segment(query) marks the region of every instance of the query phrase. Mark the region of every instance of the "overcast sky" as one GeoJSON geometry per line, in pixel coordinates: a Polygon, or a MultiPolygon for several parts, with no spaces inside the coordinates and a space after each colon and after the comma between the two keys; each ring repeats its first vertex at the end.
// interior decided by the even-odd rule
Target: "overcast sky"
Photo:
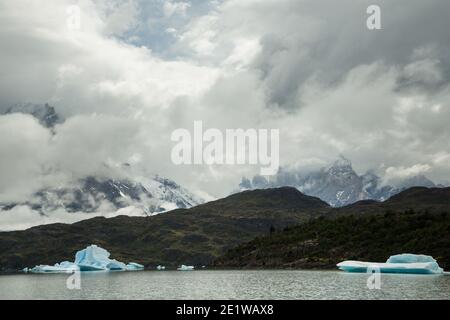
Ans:
{"type": "Polygon", "coordinates": [[[30,116],[17,114],[0,116],[0,201],[20,201],[42,187],[55,186],[89,175],[114,177],[122,175],[116,167],[127,161],[144,174],[158,174],[172,179],[194,191],[205,191],[218,198],[234,190],[243,175],[250,176],[259,172],[259,166],[174,166],[170,160],[171,132],[178,127],[192,130],[194,120],[203,120],[204,127],[225,128],[280,128],[280,165],[304,168],[323,166],[342,154],[351,160],[359,174],[370,168],[387,177],[408,176],[422,173],[437,182],[450,180],[450,36],[450,0],[393,0],[389,1],[319,0],[142,1],[70,0],[0,1],[0,108],[4,109],[16,103],[48,103],[67,119],[52,132],[30,116]],[[366,9],[371,3],[381,6],[382,30],[368,30],[366,9]],[[67,7],[77,5],[81,10],[80,30],[67,27],[67,7]]]}

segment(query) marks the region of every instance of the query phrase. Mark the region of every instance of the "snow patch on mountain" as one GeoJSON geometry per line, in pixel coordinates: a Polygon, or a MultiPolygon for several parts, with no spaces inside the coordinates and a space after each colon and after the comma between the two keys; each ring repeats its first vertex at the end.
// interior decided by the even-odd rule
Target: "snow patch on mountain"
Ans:
{"type": "Polygon", "coordinates": [[[73,185],[56,188],[45,189],[35,193],[29,201],[24,203],[6,203],[0,204],[0,227],[1,231],[25,229],[37,225],[53,223],[72,223],[98,216],[109,218],[121,215],[134,216],[151,216],[179,208],[188,208],[203,203],[203,199],[194,195],[171,180],[157,176],[147,179],[141,177],[142,182],[126,180],[104,179],[89,177],[78,181],[73,185]]]}
{"type": "MultiPolygon", "coordinates": [[[[105,172],[98,176],[87,176],[79,179],[69,178],[62,172],[62,181],[57,182],[50,182],[44,187],[40,187],[29,197],[24,200],[4,200],[0,204],[0,230],[14,230],[28,228],[36,225],[60,222],[71,223],[96,216],[113,217],[119,215],[142,216],[149,216],[179,208],[188,208],[203,203],[203,198],[195,195],[172,180],[148,173],[127,163],[123,164],[110,163],[105,160],[105,172]]],[[[25,114],[30,115],[37,119],[41,125],[53,132],[56,125],[65,122],[64,118],[57,114],[54,107],[46,104],[23,103],[0,109],[0,114],[25,114]]]]}
{"type": "Polygon", "coordinates": [[[295,188],[307,195],[318,197],[332,206],[339,207],[351,204],[361,200],[370,200],[384,201],[396,194],[406,189],[414,186],[435,187],[434,183],[423,175],[412,176],[401,180],[395,186],[386,184],[373,170],[369,171],[362,175],[358,175],[353,169],[351,161],[342,157],[329,166],[309,172],[301,172],[294,169],[281,168],[279,172],[269,180],[261,176],[255,176],[250,180],[244,176],[239,186],[239,191],[254,189],[259,189],[286,186],[296,187],[295,188]]]}

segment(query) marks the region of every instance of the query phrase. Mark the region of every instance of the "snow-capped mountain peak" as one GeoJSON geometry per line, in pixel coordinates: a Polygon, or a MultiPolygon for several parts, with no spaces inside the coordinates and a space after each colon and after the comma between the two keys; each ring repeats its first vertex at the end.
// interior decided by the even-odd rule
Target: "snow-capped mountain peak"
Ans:
{"type": "Polygon", "coordinates": [[[290,186],[296,188],[307,195],[318,197],[335,207],[341,207],[362,200],[372,199],[374,200],[383,201],[409,187],[417,186],[434,187],[434,183],[423,175],[415,176],[404,180],[394,186],[390,185],[384,184],[381,178],[372,171],[369,171],[362,175],[358,175],[353,169],[351,161],[342,156],[331,165],[311,172],[301,172],[294,169],[292,170],[284,168],[280,169],[279,173],[268,182],[264,177],[256,176],[251,180],[244,177],[239,185],[240,190],[251,189],[258,189],[272,187],[290,186]]]}
{"type": "Polygon", "coordinates": [[[82,212],[87,213],[101,211],[114,211],[128,207],[134,207],[140,209],[143,215],[151,215],[178,208],[188,208],[196,205],[202,203],[202,200],[191,194],[186,190],[171,180],[156,176],[149,179],[141,179],[146,181],[141,182],[124,179],[119,180],[115,179],[104,179],[93,177],[88,177],[79,180],[75,183],[63,187],[46,189],[36,192],[32,200],[27,203],[31,208],[47,215],[58,209],[63,209],[68,212],[82,212]]]}

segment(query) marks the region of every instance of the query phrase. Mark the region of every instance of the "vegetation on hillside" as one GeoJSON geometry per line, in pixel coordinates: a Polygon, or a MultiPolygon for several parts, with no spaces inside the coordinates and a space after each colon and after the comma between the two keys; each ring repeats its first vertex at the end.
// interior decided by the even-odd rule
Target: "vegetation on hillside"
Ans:
{"type": "Polygon", "coordinates": [[[329,206],[319,199],[306,196],[293,188],[281,188],[277,189],[255,190],[241,193],[189,209],[181,209],[149,217],[135,217],[121,216],[109,219],[95,218],[72,224],[57,224],[38,226],[24,231],[0,232],[0,271],[12,271],[41,264],[54,264],[65,260],[73,261],[76,252],[92,244],[96,244],[110,251],[112,257],[121,261],[134,261],[151,268],[161,264],[172,268],[182,264],[202,266],[211,264],[213,260],[231,248],[250,240],[269,231],[271,227],[278,229],[301,223],[329,210],[329,206]]]}
{"type": "Polygon", "coordinates": [[[263,268],[333,268],[339,262],[345,260],[357,260],[377,262],[384,262],[391,255],[402,253],[411,253],[433,255],[443,268],[450,269],[450,214],[446,212],[439,214],[431,214],[425,211],[420,213],[409,210],[402,213],[387,212],[383,214],[373,215],[347,215],[332,219],[321,217],[310,222],[257,238],[228,251],[225,255],[215,261],[215,265],[219,267],[263,268]]]}
{"type": "Polygon", "coordinates": [[[306,196],[294,188],[282,188],[246,191],[189,209],[181,209],[150,217],[135,217],[121,216],[109,219],[94,218],[71,224],[56,224],[39,226],[22,231],[0,232],[0,271],[14,271],[39,264],[53,264],[66,260],[73,260],[76,252],[92,244],[96,244],[110,251],[113,258],[123,261],[134,261],[151,268],[161,263],[171,268],[181,264],[202,266],[214,264],[220,267],[235,267],[334,268],[336,262],[346,259],[384,261],[389,255],[404,252],[421,253],[433,255],[445,266],[450,266],[449,255],[449,215],[440,212],[450,212],[450,188],[412,188],[382,203],[363,201],[344,208],[332,208],[318,198],[306,196]],[[231,248],[237,248],[222,257],[231,248]]]}

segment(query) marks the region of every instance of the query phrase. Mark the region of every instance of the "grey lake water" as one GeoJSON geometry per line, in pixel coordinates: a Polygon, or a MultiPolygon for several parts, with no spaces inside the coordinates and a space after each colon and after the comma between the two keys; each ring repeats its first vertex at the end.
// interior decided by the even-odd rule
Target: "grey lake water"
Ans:
{"type": "Polygon", "coordinates": [[[407,275],[381,274],[381,288],[369,290],[367,286],[368,274],[351,274],[338,271],[292,271],[284,270],[240,271],[201,270],[188,272],[173,271],[107,272],[81,273],[81,289],[68,289],[66,285],[69,274],[25,274],[0,276],[0,299],[450,299],[450,275],[407,275]]]}

